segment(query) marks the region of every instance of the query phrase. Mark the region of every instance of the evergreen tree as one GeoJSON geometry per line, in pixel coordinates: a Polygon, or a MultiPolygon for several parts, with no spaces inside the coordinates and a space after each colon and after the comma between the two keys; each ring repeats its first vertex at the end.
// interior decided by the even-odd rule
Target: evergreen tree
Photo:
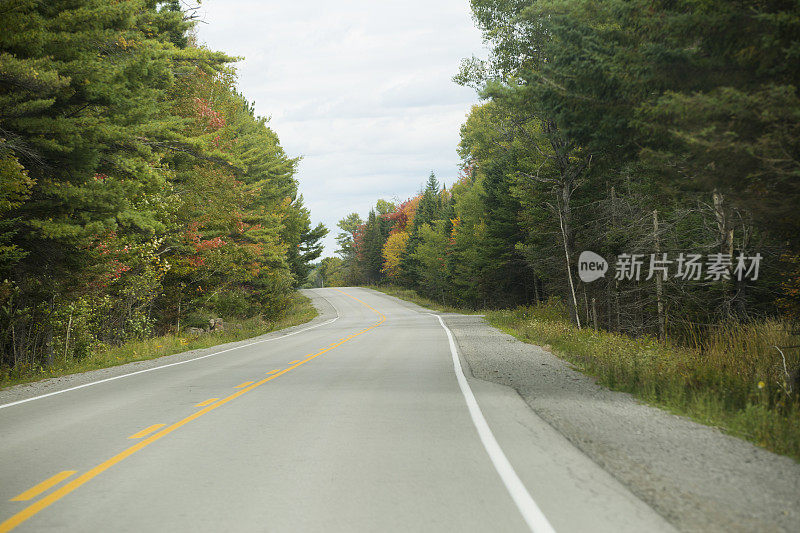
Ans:
{"type": "Polygon", "coordinates": [[[419,276],[421,267],[416,254],[417,248],[421,242],[420,229],[423,225],[430,225],[437,219],[441,208],[441,201],[439,184],[433,172],[431,172],[420,198],[411,227],[410,235],[406,247],[406,253],[400,264],[401,278],[406,283],[414,287],[419,276]]]}
{"type": "Polygon", "coordinates": [[[324,226],[311,227],[308,211],[297,196],[296,158],[287,157],[266,119],[254,115],[254,106],[235,89],[236,77],[228,56],[191,45],[192,19],[177,0],[124,0],[110,4],[96,0],[53,1],[7,0],[0,11],[0,280],[0,365],[36,366],[52,362],[55,344],[69,345],[64,357],[84,355],[96,341],[115,343],[186,325],[187,314],[233,312],[236,316],[277,315],[284,309],[293,285],[305,279],[309,262],[319,257],[324,226]]]}

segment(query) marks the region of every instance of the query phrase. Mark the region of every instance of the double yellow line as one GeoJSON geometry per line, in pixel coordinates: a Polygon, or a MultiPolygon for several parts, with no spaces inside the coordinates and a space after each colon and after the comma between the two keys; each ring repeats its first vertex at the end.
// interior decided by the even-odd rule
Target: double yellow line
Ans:
{"type": "MultiPolygon", "coordinates": [[[[61,499],[103,472],[144,448],[209,412],[298,367],[354,338],[359,336],[379,326],[385,322],[387,317],[361,300],[341,290],[333,289],[357,301],[378,314],[381,318],[378,322],[371,326],[332,344],[328,347],[299,361],[291,366],[239,390],[233,394],[217,401],[179,421],[174,423],[101,463],[86,472],[48,495],[32,504],[6,520],[0,524],[0,533],[6,533],[61,499]]],[[[52,478],[23,493],[24,495],[42,487],[46,483],[51,482],[52,478]]],[[[66,478],[62,477],[37,492],[40,493],[66,478]]],[[[53,478],[67,473],[71,475],[75,471],[66,471],[53,478]]]]}

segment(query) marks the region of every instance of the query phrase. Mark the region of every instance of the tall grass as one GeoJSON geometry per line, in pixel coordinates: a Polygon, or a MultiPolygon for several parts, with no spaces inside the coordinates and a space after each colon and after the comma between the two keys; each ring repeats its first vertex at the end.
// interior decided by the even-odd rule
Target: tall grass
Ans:
{"type": "Polygon", "coordinates": [[[318,315],[308,298],[295,293],[291,298],[289,305],[277,319],[269,321],[256,317],[227,325],[224,332],[204,334],[197,336],[172,334],[128,342],[119,346],[97,346],[88,356],[78,359],[58,357],[48,367],[30,367],[18,366],[12,369],[0,369],[0,388],[43,379],[115,366],[137,361],[147,360],[191,350],[210,347],[226,343],[239,341],[307,322],[318,315]]]}
{"type": "Polygon", "coordinates": [[[775,346],[800,346],[800,339],[786,323],[776,320],[746,323],[726,323],[688,336],[687,346],[661,342],[651,337],[634,338],[620,334],[576,328],[568,321],[559,303],[487,312],[487,321],[526,342],[552,347],[554,353],[572,363],[579,369],[597,377],[601,383],[613,389],[629,392],[648,402],[719,428],[771,450],[800,460],[800,394],[793,380],[800,365],[800,356],[797,349],[784,349],[785,361],[775,346]]]}

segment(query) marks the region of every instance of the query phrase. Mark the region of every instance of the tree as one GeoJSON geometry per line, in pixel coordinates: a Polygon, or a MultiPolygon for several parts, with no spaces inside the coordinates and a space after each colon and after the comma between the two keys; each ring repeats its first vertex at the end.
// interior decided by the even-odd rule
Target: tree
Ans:
{"type": "Polygon", "coordinates": [[[386,220],[383,216],[377,215],[375,211],[371,210],[364,228],[363,246],[360,252],[360,259],[363,265],[362,270],[366,283],[371,284],[380,282],[382,277],[381,270],[383,262],[382,251],[388,235],[388,224],[386,220]]]}
{"type": "Polygon", "coordinates": [[[446,302],[447,279],[446,257],[447,240],[440,228],[435,228],[426,223],[420,227],[419,232],[420,243],[413,253],[416,262],[420,265],[418,285],[427,294],[436,295],[440,302],[446,302]]]}
{"type": "Polygon", "coordinates": [[[255,116],[253,107],[236,88],[236,76],[229,56],[194,46],[190,31],[194,23],[176,0],[125,0],[111,4],[96,0],[58,1],[9,0],[3,4],[0,26],[0,242],[0,367],[32,368],[52,362],[55,356],[85,355],[97,341],[113,343],[185,326],[187,314],[228,312],[272,316],[282,313],[294,283],[300,283],[321,251],[319,241],[327,230],[321,225],[312,228],[294,177],[298,159],[287,156],[265,118],[255,116]]]}
{"type": "Polygon", "coordinates": [[[358,213],[350,213],[336,224],[342,231],[337,234],[336,241],[340,248],[336,252],[346,257],[355,253],[353,247],[354,247],[355,235],[359,228],[364,223],[358,213]]]}
{"type": "Polygon", "coordinates": [[[387,277],[390,281],[398,281],[400,274],[400,261],[406,250],[406,246],[410,235],[404,231],[396,233],[391,233],[388,237],[382,251],[383,263],[381,270],[387,277]]]}
{"type": "Polygon", "coordinates": [[[440,194],[439,183],[432,171],[424,188],[419,197],[411,224],[410,236],[406,245],[407,252],[401,261],[400,274],[404,282],[414,286],[421,273],[417,256],[415,252],[421,241],[420,228],[424,225],[433,223],[439,216],[442,205],[440,194]]]}
{"type": "Polygon", "coordinates": [[[382,216],[386,216],[395,211],[397,207],[394,203],[388,201],[383,199],[378,199],[376,203],[376,211],[378,215],[382,216]]]}
{"type": "Polygon", "coordinates": [[[321,223],[311,229],[309,210],[303,206],[303,198],[301,194],[291,204],[283,224],[283,241],[287,243],[287,260],[292,273],[295,278],[295,288],[305,283],[311,270],[310,263],[318,258],[322,254],[323,248],[321,241],[328,233],[328,229],[321,223]]]}
{"type": "Polygon", "coordinates": [[[321,261],[319,269],[324,286],[331,287],[340,286],[344,285],[343,261],[339,258],[335,257],[326,257],[321,261]]]}

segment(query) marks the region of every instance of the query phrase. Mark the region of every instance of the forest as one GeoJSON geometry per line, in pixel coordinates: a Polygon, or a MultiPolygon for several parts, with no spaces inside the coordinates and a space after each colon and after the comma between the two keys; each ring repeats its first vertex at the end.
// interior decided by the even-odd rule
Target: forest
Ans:
{"type": "Polygon", "coordinates": [[[575,323],[635,334],[676,335],[686,323],[706,324],[778,316],[796,319],[800,313],[800,128],[800,9],[795,2],[658,1],[472,0],[473,16],[492,52],[488,59],[464,59],[455,81],[478,89],[484,102],[472,109],[460,133],[461,174],[446,188],[432,174],[417,196],[402,202],[380,200],[364,220],[355,212],[339,222],[339,259],[330,259],[320,267],[331,271],[329,283],[391,283],[418,290],[439,301],[469,308],[502,308],[560,297],[575,323]],[[587,249],[607,259],[611,269],[605,277],[585,284],[577,276],[578,256],[587,249]],[[640,278],[614,276],[614,265],[635,253],[642,263],[640,278]],[[679,254],[700,256],[701,275],[679,277],[679,254]],[[666,270],[647,279],[651,257],[666,270]]]}
{"type": "Polygon", "coordinates": [[[483,101],[472,108],[460,130],[461,173],[442,182],[432,173],[417,194],[405,201],[380,199],[365,217],[353,212],[338,223],[338,257],[326,258],[317,266],[312,281],[319,285],[365,284],[446,311],[482,310],[491,324],[526,341],[552,349],[603,384],[727,430],[778,451],[800,458],[800,96],[800,4],[791,1],[649,0],[471,0],[472,14],[490,50],[488,58],[465,58],[454,81],[477,89],[483,101]],[[591,262],[598,268],[594,277],[580,275],[591,262]]]}
{"type": "Polygon", "coordinates": [[[238,91],[234,58],[196,43],[197,12],[176,0],[68,0],[1,0],[0,5],[0,329],[0,367],[4,375],[22,375],[62,361],[80,359],[98,348],[209,325],[209,317],[276,319],[286,310],[295,288],[305,282],[312,261],[321,255],[325,226],[313,226],[294,177],[299,159],[286,154],[267,119],[254,113],[254,104],[238,91]]]}

